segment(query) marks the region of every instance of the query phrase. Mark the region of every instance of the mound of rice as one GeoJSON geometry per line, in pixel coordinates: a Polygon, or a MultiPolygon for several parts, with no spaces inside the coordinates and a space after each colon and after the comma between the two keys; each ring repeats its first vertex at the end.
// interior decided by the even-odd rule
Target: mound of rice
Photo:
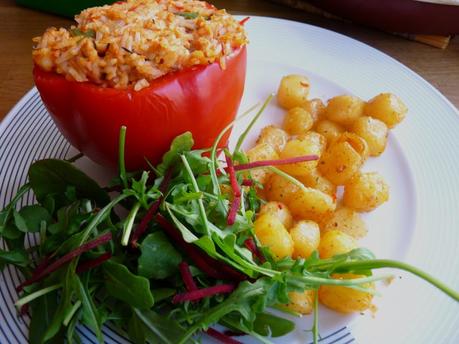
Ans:
{"type": "Polygon", "coordinates": [[[219,10],[204,1],[190,0],[173,1],[169,0],[129,0],[105,6],[86,9],[74,18],[78,25],[67,29],[50,27],[42,36],[32,39],[35,45],[32,54],[34,63],[44,70],[64,75],[67,79],[80,82],[89,81],[104,87],[125,88],[132,87],[137,90],[147,87],[150,81],[174,71],[197,65],[209,64],[217,61],[225,68],[225,59],[237,49],[248,42],[243,26],[224,10],[219,10]]]}

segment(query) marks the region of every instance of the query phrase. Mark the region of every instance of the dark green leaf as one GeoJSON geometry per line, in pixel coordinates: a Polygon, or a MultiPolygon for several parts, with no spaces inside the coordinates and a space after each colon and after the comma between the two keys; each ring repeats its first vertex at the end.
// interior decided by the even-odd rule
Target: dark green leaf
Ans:
{"type": "Polygon", "coordinates": [[[30,303],[31,311],[31,322],[29,328],[29,344],[41,344],[47,329],[51,323],[53,317],[58,307],[58,296],[57,291],[54,291],[34,300],[30,303]]]}
{"type": "Polygon", "coordinates": [[[158,172],[164,175],[166,171],[180,160],[180,154],[191,150],[192,146],[194,145],[194,141],[191,132],[185,132],[174,139],[171,144],[170,150],[164,154],[162,161],[157,167],[158,172]]]}
{"type": "Polygon", "coordinates": [[[81,281],[77,276],[76,279],[76,293],[79,299],[82,303],[82,321],[95,331],[96,336],[100,343],[103,343],[104,341],[101,329],[100,317],[97,309],[89,292],[87,288],[81,281]]]}
{"type": "Polygon", "coordinates": [[[21,231],[25,233],[28,231],[27,225],[25,220],[21,215],[20,213],[15,210],[13,212],[14,223],[16,227],[17,228],[21,231]]]}
{"type": "Polygon", "coordinates": [[[279,337],[284,335],[294,330],[295,328],[295,323],[289,320],[267,313],[258,313],[253,324],[253,331],[263,336],[279,337]]]}
{"type": "Polygon", "coordinates": [[[144,325],[139,318],[134,312],[128,322],[128,331],[129,339],[135,344],[142,344],[146,343],[145,327],[144,325]]]}
{"type": "Polygon", "coordinates": [[[154,232],[156,233],[149,234],[143,241],[140,247],[141,253],[138,262],[138,271],[140,275],[148,278],[159,279],[163,279],[172,275],[178,271],[178,266],[182,259],[181,256],[169,241],[165,234],[162,232],[154,232]]]}
{"type": "Polygon", "coordinates": [[[48,222],[52,219],[46,208],[42,207],[38,205],[29,205],[22,208],[19,212],[14,214],[16,225],[21,231],[34,233],[40,231],[41,221],[48,222]],[[21,224],[21,227],[18,222],[18,220],[21,224]]]}
{"type": "Polygon", "coordinates": [[[105,277],[105,286],[109,294],[118,299],[134,307],[143,309],[152,307],[154,303],[153,295],[150,290],[150,285],[149,280],[141,276],[138,276],[130,272],[126,266],[109,260],[103,266],[105,277]]]}
{"type": "Polygon", "coordinates": [[[44,203],[48,195],[53,195],[57,209],[70,202],[65,194],[69,187],[75,187],[77,198],[86,198],[94,201],[100,206],[107,204],[110,200],[108,195],[96,182],[70,163],[62,160],[52,159],[47,159],[38,161],[31,165],[28,174],[31,186],[39,203],[44,203]]]}
{"type": "Polygon", "coordinates": [[[13,264],[11,265],[25,267],[29,265],[30,261],[28,257],[27,252],[24,250],[5,251],[0,249],[0,271],[3,270],[4,266],[8,264],[13,264]]]}
{"type": "Polygon", "coordinates": [[[143,310],[135,308],[134,311],[135,314],[142,323],[144,327],[146,336],[151,344],[157,344],[161,343],[168,344],[174,344],[178,343],[180,338],[184,335],[184,331],[177,322],[165,316],[161,316],[154,312],[150,310],[143,310]]]}
{"type": "Polygon", "coordinates": [[[176,290],[171,288],[160,288],[156,289],[153,289],[152,292],[155,302],[159,302],[168,298],[172,296],[176,293],[176,290]]]}

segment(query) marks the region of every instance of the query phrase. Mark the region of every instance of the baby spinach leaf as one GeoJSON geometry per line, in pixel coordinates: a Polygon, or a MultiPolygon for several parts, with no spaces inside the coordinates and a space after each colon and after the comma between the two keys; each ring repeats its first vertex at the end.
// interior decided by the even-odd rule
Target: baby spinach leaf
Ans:
{"type": "Polygon", "coordinates": [[[118,299],[134,307],[142,309],[146,308],[150,308],[153,306],[154,302],[153,296],[150,290],[150,285],[149,280],[144,277],[136,275],[130,272],[126,266],[110,260],[104,263],[103,268],[105,276],[105,286],[109,294],[118,299]]]}
{"type": "Polygon", "coordinates": [[[150,343],[176,344],[185,332],[176,321],[166,316],[161,316],[151,310],[140,309],[134,308],[134,312],[143,325],[145,330],[146,337],[150,343]]]}
{"type": "Polygon", "coordinates": [[[194,144],[194,141],[191,132],[188,131],[176,137],[172,142],[169,151],[164,154],[162,161],[157,167],[157,171],[162,175],[164,175],[166,171],[180,160],[180,154],[190,151],[194,144]]]}
{"type": "Polygon", "coordinates": [[[178,266],[182,259],[181,256],[169,241],[166,235],[162,232],[154,232],[156,233],[149,234],[143,241],[140,247],[141,253],[138,262],[138,271],[140,275],[150,279],[150,278],[157,279],[164,279],[172,275],[178,271],[178,266]]]}
{"type": "Polygon", "coordinates": [[[27,232],[34,233],[40,231],[41,221],[48,222],[52,219],[46,208],[36,205],[29,205],[24,207],[18,212],[14,212],[13,214],[17,228],[23,232],[27,232]]]}
{"type": "Polygon", "coordinates": [[[3,270],[4,266],[8,264],[11,264],[17,266],[25,267],[29,265],[30,261],[26,251],[21,249],[12,251],[8,251],[2,250],[0,248],[0,271],[3,270]]]}
{"type": "Polygon", "coordinates": [[[287,319],[276,316],[272,314],[266,313],[258,313],[253,324],[253,330],[257,333],[263,336],[279,337],[284,335],[294,330],[295,326],[294,322],[287,319]]]}
{"type": "Polygon", "coordinates": [[[62,160],[52,159],[40,160],[32,164],[28,173],[30,184],[34,192],[37,199],[40,203],[45,202],[47,195],[53,195],[57,209],[68,203],[66,195],[70,186],[75,188],[77,198],[87,198],[95,201],[100,206],[107,204],[110,200],[108,195],[96,182],[70,163],[62,160]]]}

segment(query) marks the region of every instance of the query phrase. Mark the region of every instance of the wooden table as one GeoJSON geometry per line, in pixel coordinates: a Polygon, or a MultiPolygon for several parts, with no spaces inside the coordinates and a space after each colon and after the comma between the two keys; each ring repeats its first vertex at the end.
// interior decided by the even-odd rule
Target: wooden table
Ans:
{"type": "MultiPolygon", "coordinates": [[[[305,22],[339,32],[364,42],[392,56],[418,73],[441,91],[455,106],[459,108],[459,37],[454,38],[447,50],[442,50],[406,40],[392,35],[348,23],[332,21],[327,19],[284,7],[264,0],[216,0],[211,2],[218,7],[223,7],[235,14],[242,13],[256,15],[278,17],[305,22]]],[[[16,6],[13,0],[0,0],[0,120],[4,117],[13,105],[33,86],[31,74],[32,65],[31,60],[31,41],[32,37],[39,35],[49,26],[69,26],[71,21],[63,18],[30,10],[16,6]]]]}

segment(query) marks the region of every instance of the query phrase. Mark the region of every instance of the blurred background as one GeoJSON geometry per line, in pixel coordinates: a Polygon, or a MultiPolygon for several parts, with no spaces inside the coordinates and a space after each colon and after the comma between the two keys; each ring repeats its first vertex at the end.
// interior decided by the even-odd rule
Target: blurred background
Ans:
{"type": "MultiPolygon", "coordinates": [[[[459,39],[453,35],[459,32],[459,0],[425,0],[421,1],[409,0],[309,0],[210,0],[215,6],[226,9],[233,14],[254,15],[276,17],[299,21],[332,30],[354,38],[370,45],[390,55],[418,73],[441,91],[455,106],[459,108],[459,39]]],[[[0,118],[4,117],[9,110],[33,85],[31,73],[31,38],[39,35],[49,26],[68,26],[72,24],[72,16],[83,8],[113,2],[104,0],[0,0],[0,100],[0,118]]]]}

